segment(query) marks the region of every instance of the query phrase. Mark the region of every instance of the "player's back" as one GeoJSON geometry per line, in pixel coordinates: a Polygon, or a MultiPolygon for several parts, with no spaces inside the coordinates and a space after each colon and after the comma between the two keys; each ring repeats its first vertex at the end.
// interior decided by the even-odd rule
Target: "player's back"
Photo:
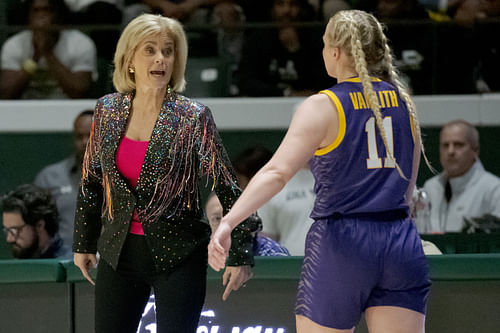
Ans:
{"type": "Polygon", "coordinates": [[[388,157],[373,112],[369,107],[359,78],[354,78],[340,83],[327,90],[320,92],[328,95],[337,108],[339,116],[339,134],[336,140],[328,146],[317,151],[311,161],[311,168],[316,180],[315,191],[317,196],[312,216],[314,218],[328,217],[336,213],[345,214],[380,212],[409,209],[404,196],[407,189],[411,175],[414,145],[411,122],[407,107],[394,86],[386,82],[373,78],[372,83],[381,107],[382,121],[386,134],[388,147],[392,150],[397,162],[407,179],[402,178],[395,167],[394,161],[388,157]]]}

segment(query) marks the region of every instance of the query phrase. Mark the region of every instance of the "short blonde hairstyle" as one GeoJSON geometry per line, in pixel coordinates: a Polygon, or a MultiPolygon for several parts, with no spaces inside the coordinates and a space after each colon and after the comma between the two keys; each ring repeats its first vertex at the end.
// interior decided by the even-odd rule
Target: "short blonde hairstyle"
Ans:
{"type": "Polygon", "coordinates": [[[114,61],[113,83],[117,91],[123,93],[132,91],[136,89],[136,85],[134,75],[129,72],[129,67],[138,45],[147,38],[153,36],[165,33],[174,40],[175,48],[174,55],[175,53],[174,67],[170,81],[168,85],[176,91],[182,92],[185,88],[186,84],[185,77],[185,71],[187,60],[188,48],[186,36],[182,26],[177,20],[159,15],[147,14],[142,14],[131,21],[124,29],[117,44],[114,61]]]}

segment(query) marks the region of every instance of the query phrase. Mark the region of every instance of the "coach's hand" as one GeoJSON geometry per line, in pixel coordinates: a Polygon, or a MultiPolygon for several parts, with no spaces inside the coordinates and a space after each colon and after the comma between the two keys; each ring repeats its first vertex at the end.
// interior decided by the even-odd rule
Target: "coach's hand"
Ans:
{"type": "Polygon", "coordinates": [[[242,287],[246,287],[246,283],[253,275],[253,273],[250,265],[245,265],[243,266],[227,266],[223,275],[223,285],[226,286],[222,299],[225,301],[233,290],[238,290],[242,287]]]}
{"type": "Polygon", "coordinates": [[[93,285],[95,285],[95,283],[91,277],[89,273],[89,270],[97,267],[97,259],[95,254],[85,253],[75,253],[74,256],[74,264],[78,267],[79,267],[84,277],[93,285]]]}

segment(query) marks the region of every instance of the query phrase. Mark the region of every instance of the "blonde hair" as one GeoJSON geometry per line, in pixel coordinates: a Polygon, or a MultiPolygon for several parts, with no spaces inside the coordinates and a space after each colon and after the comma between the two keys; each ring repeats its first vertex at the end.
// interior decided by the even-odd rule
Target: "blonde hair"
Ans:
{"type": "Polygon", "coordinates": [[[392,53],[387,41],[382,24],[371,14],[358,10],[346,10],[338,12],[330,18],[325,36],[330,46],[342,48],[353,60],[355,69],[359,76],[367,102],[375,117],[376,123],[384,143],[387,156],[395,161],[395,165],[399,173],[403,178],[407,179],[399,166],[388,145],[378,98],[373,88],[371,76],[376,76],[395,85],[410,114],[413,124],[415,138],[419,139],[421,151],[429,168],[433,170],[426,156],[421,138],[421,130],[415,105],[410,96],[408,88],[400,78],[396,69],[393,64],[392,53]]]}
{"type": "Polygon", "coordinates": [[[164,33],[168,34],[174,40],[175,46],[175,58],[174,67],[169,85],[173,89],[180,92],[184,90],[186,85],[185,76],[185,70],[186,66],[188,49],[186,36],[181,24],[177,20],[159,15],[147,14],[142,14],[131,21],[124,29],[117,44],[114,61],[113,84],[118,92],[129,92],[135,90],[136,86],[134,76],[129,70],[130,64],[138,45],[148,37],[164,33]]]}

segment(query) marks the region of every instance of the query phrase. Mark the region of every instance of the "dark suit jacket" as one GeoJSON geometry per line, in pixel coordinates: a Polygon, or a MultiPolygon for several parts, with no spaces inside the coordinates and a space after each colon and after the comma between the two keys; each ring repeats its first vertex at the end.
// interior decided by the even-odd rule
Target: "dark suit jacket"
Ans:
{"type": "MultiPolygon", "coordinates": [[[[117,168],[115,158],[118,146],[125,133],[132,105],[133,93],[124,94],[116,93],[107,95],[99,99],[96,105],[91,135],[86,152],[76,210],[73,250],[77,253],[100,253],[100,257],[116,269],[120,253],[129,229],[133,212],[136,208],[157,269],[163,271],[174,268],[198,247],[207,245],[210,234],[209,225],[204,221],[200,201],[199,187],[200,177],[208,176],[221,202],[226,213],[240,194],[231,165],[221,141],[209,109],[200,103],[173,92],[167,94],[150,139],[136,189],[132,189],[117,168]]],[[[259,227],[260,219],[248,219],[233,231],[228,263],[235,266],[253,264],[252,241],[251,232],[259,227]]]]}

